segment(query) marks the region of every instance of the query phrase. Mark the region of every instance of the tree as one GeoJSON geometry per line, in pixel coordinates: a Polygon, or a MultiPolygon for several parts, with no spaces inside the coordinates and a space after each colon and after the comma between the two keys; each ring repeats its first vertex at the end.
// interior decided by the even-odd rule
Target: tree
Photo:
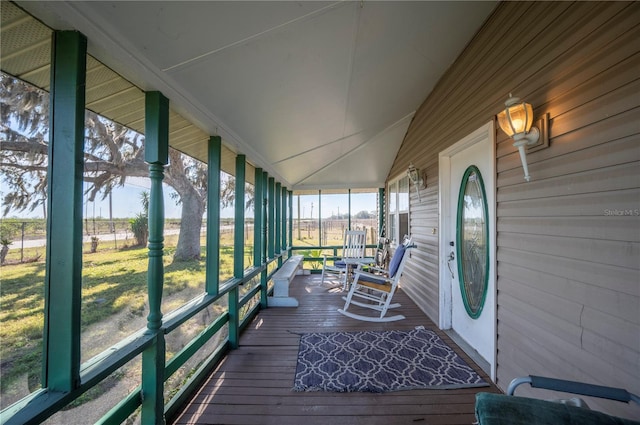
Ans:
{"type": "MultiPolygon", "coordinates": [[[[46,92],[5,74],[0,74],[0,176],[9,190],[3,197],[4,215],[12,208],[20,211],[46,206],[49,96],[46,92]]],[[[148,167],[144,160],[144,137],[140,134],[87,110],[85,121],[85,152],[84,181],[88,183],[87,193],[91,202],[100,193],[103,200],[114,187],[124,185],[128,177],[148,177],[148,167]]],[[[170,148],[170,163],[165,169],[165,183],[177,192],[176,201],[183,206],[179,239],[174,258],[176,260],[200,259],[200,231],[206,204],[207,182],[207,165],[170,148]]]]}
{"type": "MultiPolygon", "coordinates": [[[[235,200],[235,177],[227,174],[226,178],[221,178],[221,190],[220,194],[221,200],[221,206],[226,208],[234,204],[235,200]]],[[[253,185],[245,185],[245,210],[253,209],[255,204],[254,199],[255,192],[253,185]]]]}
{"type": "Polygon", "coordinates": [[[355,218],[360,219],[366,219],[375,218],[375,215],[365,210],[363,210],[354,215],[355,218]]]}
{"type": "Polygon", "coordinates": [[[143,208],[143,212],[138,214],[133,218],[129,221],[131,228],[133,234],[136,241],[136,245],[141,246],[145,246],[148,241],[148,224],[149,202],[149,192],[145,191],[141,193],[140,199],[143,208]]]}
{"type": "Polygon", "coordinates": [[[46,116],[48,105],[48,96],[44,97],[43,93],[4,74],[0,74],[0,148],[0,172],[5,184],[9,189],[9,193],[4,193],[3,203],[6,208],[4,214],[12,207],[20,211],[27,209],[34,210],[37,206],[46,206],[46,145],[44,141],[47,137],[46,130],[48,126],[41,119],[46,116]],[[25,163],[29,163],[28,169],[20,165],[25,163]],[[11,127],[12,122],[16,130],[11,127]]]}
{"type": "Polygon", "coordinates": [[[9,245],[11,245],[12,241],[11,239],[4,237],[0,237],[0,265],[4,264],[7,255],[9,250],[9,245]]]}

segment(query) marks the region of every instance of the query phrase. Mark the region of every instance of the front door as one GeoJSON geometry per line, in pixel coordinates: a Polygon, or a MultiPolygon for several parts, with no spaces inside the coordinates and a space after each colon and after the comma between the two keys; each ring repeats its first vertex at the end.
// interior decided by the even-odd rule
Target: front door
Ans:
{"type": "Polygon", "coordinates": [[[444,329],[451,329],[489,364],[491,377],[495,380],[495,354],[496,324],[495,301],[495,160],[494,127],[492,121],[440,154],[441,229],[440,242],[440,326],[444,329]]]}

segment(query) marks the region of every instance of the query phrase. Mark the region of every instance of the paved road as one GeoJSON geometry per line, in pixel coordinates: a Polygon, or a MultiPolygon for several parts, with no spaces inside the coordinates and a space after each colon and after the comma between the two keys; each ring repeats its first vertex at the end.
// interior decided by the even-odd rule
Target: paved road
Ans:
{"type": "MultiPolygon", "coordinates": [[[[46,239],[32,239],[34,240],[14,241],[9,247],[10,249],[14,249],[40,247],[46,245],[46,239]]],[[[129,240],[134,240],[132,232],[120,232],[115,234],[115,238],[117,242],[123,242],[129,240]]],[[[100,234],[102,235],[97,235],[100,241],[107,243],[114,243],[114,234],[100,234]]],[[[168,229],[163,233],[166,235],[172,235],[179,234],[179,229],[168,229]]],[[[83,243],[87,243],[90,242],[91,236],[83,235],[83,243]]]]}

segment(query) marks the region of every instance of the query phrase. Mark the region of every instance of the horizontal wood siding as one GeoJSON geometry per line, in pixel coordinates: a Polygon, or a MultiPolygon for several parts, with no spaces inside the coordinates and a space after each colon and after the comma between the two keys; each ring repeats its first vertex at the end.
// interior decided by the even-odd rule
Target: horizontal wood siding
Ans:
{"type": "MultiPolygon", "coordinates": [[[[533,104],[536,116],[549,113],[550,147],[527,154],[532,181],[524,182],[521,162],[512,141],[496,126],[498,342],[497,384],[504,389],[515,376],[538,374],[622,387],[640,394],[640,41],[640,2],[507,2],[499,4],[490,18],[417,111],[389,175],[398,175],[411,163],[427,173],[427,189],[421,190],[421,200],[411,191],[411,232],[418,246],[408,264],[401,285],[432,320],[437,321],[439,291],[438,272],[438,154],[495,117],[510,92],[533,104]]],[[[640,418],[640,408],[590,399],[591,407],[628,417],[640,418]]],[[[546,397],[550,395],[520,387],[517,394],[546,397]]]]}

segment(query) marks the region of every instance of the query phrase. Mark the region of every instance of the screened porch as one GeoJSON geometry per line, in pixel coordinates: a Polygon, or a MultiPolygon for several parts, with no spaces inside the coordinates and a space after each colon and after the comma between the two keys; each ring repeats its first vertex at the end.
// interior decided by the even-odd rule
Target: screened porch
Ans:
{"type": "MultiPolygon", "coordinates": [[[[22,107],[2,124],[3,177],[36,198],[27,207],[39,212],[44,248],[8,256],[15,264],[2,267],[2,360],[0,424],[325,423],[472,423],[475,393],[503,391],[515,377],[536,374],[638,391],[640,349],[638,130],[639,2],[356,1],[318,2],[170,2],[68,1],[2,1],[0,61],[4,91],[14,80],[30,86],[28,97],[3,97],[3,115],[15,105],[22,107]],[[384,393],[297,392],[292,389],[300,338],[307,332],[409,330],[421,326],[434,331],[491,384],[485,388],[413,390],[384,393]],[[360,323],[337,313],[343,294],[337,287],[317,282],[324,254],[339,259],[343,231],[357,227],[366,230],[369,257],[383,234],[395,245],[409,232],[417,246],[402,277],[398,297],[407,319],[389,324],[360,323]],[[482,302],[471,315],[460,287],[458,227],[461,163],[483,161],[476,168],[486,179],[486,269],[482,302]],[[148,194],[141,211],[137,192],[119,201],[132,211],[121,220],[129,233],[130,217],[144,221],[148,239],[135,247],[114,237],[107,243],[95,235],[102,215],[94,200],[126,178],[121,171],[132,163],[148,194]],[[497,124],[510,92],[527,102],[546,141],[524,152],[497,124]],[[289,292],[301,304],[295,308],[269,307],[274,275],[293,255],[303,255],[305,273],[292,279],[289,292]],[[37,130],[9,137],[28,108],[39,111],[37,130]],[[30,160],[39,174],[26,180],[5,166],[30,160]],[[187,232],[195,242],[186,252],[175,232],[180,223],[196,223],[187,232]],[[176,196],[185,175],[199,182],[198,190],[176,196]],[[102,150],[91,139],[107,129],[115,142],[102,150]],[[183,216],[168,215],[178,198],[183,216]]],[[[588,399],[594,409],[634,419],[640,416],[637,406],[588,399]]],[[[557,394],[524,388],[523,396],[557,399],[557,394]]]]}

